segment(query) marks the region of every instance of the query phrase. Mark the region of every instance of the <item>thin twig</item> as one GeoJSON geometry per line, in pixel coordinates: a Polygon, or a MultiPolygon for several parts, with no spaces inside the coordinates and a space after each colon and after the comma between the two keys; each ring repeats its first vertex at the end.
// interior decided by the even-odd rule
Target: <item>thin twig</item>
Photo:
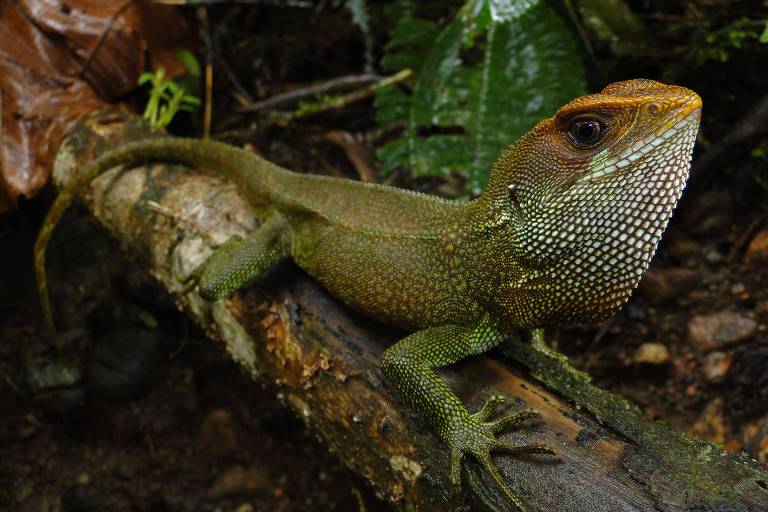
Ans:
{"type": "Polygon", "coordinates": [[[575,9],[571,0],[565,0],[564,4],[578,35],[582,41],[584,47],[592,62],[596,62],[595,52],[590,38],[589,37],[582,21],[575,9]]]}
{"type": "Polygon", "coordinates": [[[196,12],[201,28],[201,35],[204,42],[205,50],[205,95],[203,125],[203,139],[210,139],[210,132],[212,113],[212,71],[211,56],[213,55],[209,21],[206,6],[201,6],[197,8],[196,12]]]}
{"type": "Polygon", "coordinates": [[[284,126],[295,120],[311,115],[338,109],[343,108],[351,104],[365,99],[373,95],[378,89],[396,84],[411,77],[413,72],[409,69],[405,69],[393,75],[365,87],[344,95],[329,97],[314,105],[305,106],[292,113],[276,116],[275,121],[278,125],[284,126]]]}
{"type": "Polygon", "coordinates": [[[751,240],[760,227],[768,220],[768,210],[763,210],[748,226],[742,233],[732,247],[726,259],[727,263],[734,263],[736,260],[739,254],[743,249],[751,240]]]}
{"type": "Polygon", "coordinates": [[[335,78],[331,80],[303,88],[275,95],[265,100],[243,106],[239,111],[244,112],[259,112],[272,109],[280,104],[291,103],[306,97],[323,94],[335,89],[348,86],[374,83],[380,81],[383,77],[373,74],[363,74],[361,75],[353,75],[335,78]]]}
{"type": "Polygon", "coordinates": [[[338,146],[344,151],[347,158],[352,164],[361,181],[368,182],[377,182],[376,174],[371,156],[366,148],[349,132],[341,130],[334,130],[325,134],[324,139],[338,146]]]}
{"type": "Polygon", "coordinates": [[[217,61],[218,69],[222,70],[231,83],[235,90],[232,93],[238,103],[243,106],[251,104],[254,100],[241,83],[224,58],[217,56],[217,61]]]}

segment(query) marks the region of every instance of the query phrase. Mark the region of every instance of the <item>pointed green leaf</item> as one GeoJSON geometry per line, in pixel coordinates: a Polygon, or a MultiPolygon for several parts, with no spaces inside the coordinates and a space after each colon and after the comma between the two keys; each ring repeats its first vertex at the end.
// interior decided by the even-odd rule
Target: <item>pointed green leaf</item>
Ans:
{"type": "Polygon", "coordinates": [[[540,0],[472,0],[436,36],[428,21],[410,19],[401,21],[393,32],[383,64],[390,65],[408,63],[417,72],[412,95],[392,87],[382,90],[376,97],[377,120],[381,125],[403,120],[406,124],[404,136],[385,145],[378,152],[384,173],[404,164],[415,175],[445,175],[455,170],[466,173],[470,192],[476,192],[484,185],[491,165],[504,149],[538,121],[552,114],[556,108],[585,90],[584,70],[578,49],[564,22],[548,4],[540,0]],[[402,28],[413,27],[423,30],[422,36],[402,28]]]}

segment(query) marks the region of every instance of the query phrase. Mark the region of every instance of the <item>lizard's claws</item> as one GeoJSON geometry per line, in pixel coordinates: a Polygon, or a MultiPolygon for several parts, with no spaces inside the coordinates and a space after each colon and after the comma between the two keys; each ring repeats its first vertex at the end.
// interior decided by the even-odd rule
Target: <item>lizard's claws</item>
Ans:
{"type": "Polygon", "coordinates": [[[506,403],[506,399],[499,395],[495,395],[488,399],[482,408],[476,413],[465,416],[455,422],[449,445],[451,449],[451,480],[455,488],[460,488],[461,480],[461,463],[464,455],[468,453],[474,456],[509,500],[522,512],[527,511],[520,498],[510,489],[491,459],[491,452],[501,452],[513,454],[528,453],[558,455],[554,449],[545,445],[517,445],[508,441],[497,439],[495,435],[507,428],[518,424],[530,418],[539,418],[539,413],[533,409],[525,409],[505,415],[495,421],[486,421],[495,408],[506,403]]]}
{"type": "Polygon", "coordinates": [[[198,267],[186,276],[182,277],[180,281],[183,286],[181,292],[182,295],[186,294],[192,291],[199,283],[202,272],[205,264],[198,267]]]}

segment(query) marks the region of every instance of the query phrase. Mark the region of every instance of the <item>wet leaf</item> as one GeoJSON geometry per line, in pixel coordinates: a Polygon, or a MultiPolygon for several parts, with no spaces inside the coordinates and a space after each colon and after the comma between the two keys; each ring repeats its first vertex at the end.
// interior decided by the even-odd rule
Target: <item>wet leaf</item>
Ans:
{"type": "Polygon", "coordinates": [[[47,181],[59,141],[69,126],[81,117],[133,89],[149,58],[151,66],[164,66],[172,77],[184,71],[184,66],[172,51],[188,36],[186,26],[172,8],[135,2],[127,6],[121,3],[72,0],[66,3],[25,1],[0,3],[0,105],[2,118],[0,144],[0,212],[15,208],[20,196],[32,197],[47,181]]]}
{"type": "Polygon", "coordinates": [[[394,30],[382,65],[390,71],[406,65],[418,71],[411,95],[392,87],[381,91],[376,98],[377,120],[381,125],[404,120],[407,126],[403,136],[384,145],[378,152],[383,172],[387,173],[399,166],[409,167],[414,176],[447,175],[454,170],[467,173],[469,192],[477,192],[485,183],[490,167],[505,147],[562,104],[585,91],[584,70],[577,47],[563,21],[547,3],[534,0],[523,1],[475,0],[466,4],[439,34],[429,22],[412,18],[404,18],[394,30]]]}

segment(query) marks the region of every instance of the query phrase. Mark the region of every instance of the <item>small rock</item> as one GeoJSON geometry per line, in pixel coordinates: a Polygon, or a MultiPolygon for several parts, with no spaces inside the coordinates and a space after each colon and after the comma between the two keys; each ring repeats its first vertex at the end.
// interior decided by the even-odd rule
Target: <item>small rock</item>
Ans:
{"type": "Polygon", "coordinates": [[[235,512],[253,512],[254,510],[253,506],[249,503],[244,503],[240,505],[235,509],[235,512]]]}
{"type": "Polygon", "coordinates": [[[94,391],[105,397],[115,399],[124,399],[135,398],[147,392],[158,379],[162,364],[162,355],[163,338],[158,332],[146,329],[131,328],[114,331],[96,341],[88,369],[89,384],[94,391]]]}
{"type": "Polygon", "coordinates": [[[730,290],[733,295],[741,296],[747,292],[746,287],[743,283],[735,283],[731,286],[730,290]]]}
{"type": "Polygon", "coordinates": [[[82,371],[77,367],[65,361],[56,359],[46,361],[41,361],[40,364],[30,365],[27,369],[27,381],[32,389],[36,391],[44,391],[53,388],[62,388],[76,385],[82,381],[82,371]]]}
{"type": "Polygon", "coordinates": [[[725,434],[726,430],[722,410],[722,400],[718,398],[708,403],[705,407],[698,419],[690,429],[688,433],[697,437],[703,440],[721,444],[725,441],[725,434]]]}
{"type": "Polygon", "coordinates": [[[201,449],[212,453],[220,457],[224,457],[236,455],[239,450],[238,436],[237,435],[235,421],[231,412],[225,409],[213,409],[203,421],[198,436],[198,444],[201,449]]]}
{"type": "Polygon", "coordinates": [[[634,363],[639,364],[661,365],[667,363],[670,358],[670,353],[666,346],[660,343],[643,343],[638,348],[633,357],[634,363]]]}
{"type": "Polygon", "coordinates": [[[702,250],[701,246],[693,239],[688,237],[680,232],[675,232],[673,236],[668,237],[665,241],[665,248],[674,259],[680,263],[685,263],[691,260],[701,254],[702,250]]]}
{"type": "Polygon", "coordinates": [[[722,254],[715,250],[709,250],[711,251],[707,251],[705,255],[705,259],[711,264],[716,264],[722,261],[724,258],[722,254]]]}
{"type": "Polygon", "coordinates": [[[762,314],[768,314],[768,299],[759,300],[755,307],[755,313],[759,315],[762,314]]]}
{"type": "Polygon", "coordinates": [[[727,354],[720,351],[709,353],[704,360],[702,370],[707,380],[714,383],[718,383],[722,381],[733,363],[733,359],[727,354]]]}
{"type": "Polygon", "coordinates": [[[757,329],[757,323],[753,320],[733,312],[724,311],[708,315],[699,315],[692,318],[688,325],[688,337],[701,351],[707,351],[719,348],[723,346],[745,341],[754,335],[757,329]]]}
{"type": "Polygon", "coordinates": [[[731,227],[734,207],[734,202],[730,194],[724,190],[711,190],[697,196],[695,202],[689,202],[686,209],[681,211],[681,222],[687,232],[697,237],[715,235],[724,233],[731,227]]]}
{"type": "Polygon", "coordinates": [[[206,494],[208,498],[213,500],[231,496],[247,494],[272,487],[269,475],[261,465],[245,468],[239,465],[234,465],[222,471],[214,480],[206,494]]]}
{"type": "Polygon", "coordinates": [[[241,493],[243,489],[245,477],[245,470],[241,465],[236,465],[222,471],[214,480],[206,494],[209,499],[219,499],[224,497],[236,495],[241,493]]]}
{"type": "Polygon", "coordinates": [[[645,309],[631,300],[626,306],[626,310],[628,318],[635,320],[644,321],[647,319],[647,315],[645,309]]]}
{"type": "Polygon", "coordinates": [[[745,449],[756,459],[763,463],[768,463],[768,415],[754,422],[751,422],[745,426],[743,433],[745,449]]]}
{"type": "Polygon", "coordinates": [[[696,271],[689,269],[677,267],[669,268],[652,268],[647,271],[638,286],[638,292],[643,299],[650,305],[659,305],[671,300],[685,295],[698,285],[698,275],[696,271]]]}
{"type": "Polygon", "coordinates": [[[88,473],[84,472],[80,474],[79,474],[77,478],[77,483],[80,485],[86,485],[90,484],[91,480],[90,476],[88,473]]]}
{"type": "Polygon", "coordinates": [[[755,236],[751,241],[745,253],[744,261],[747,263],[763,262],[768,261],[768,228],[765,228],[756,234],[755,236]]]}

